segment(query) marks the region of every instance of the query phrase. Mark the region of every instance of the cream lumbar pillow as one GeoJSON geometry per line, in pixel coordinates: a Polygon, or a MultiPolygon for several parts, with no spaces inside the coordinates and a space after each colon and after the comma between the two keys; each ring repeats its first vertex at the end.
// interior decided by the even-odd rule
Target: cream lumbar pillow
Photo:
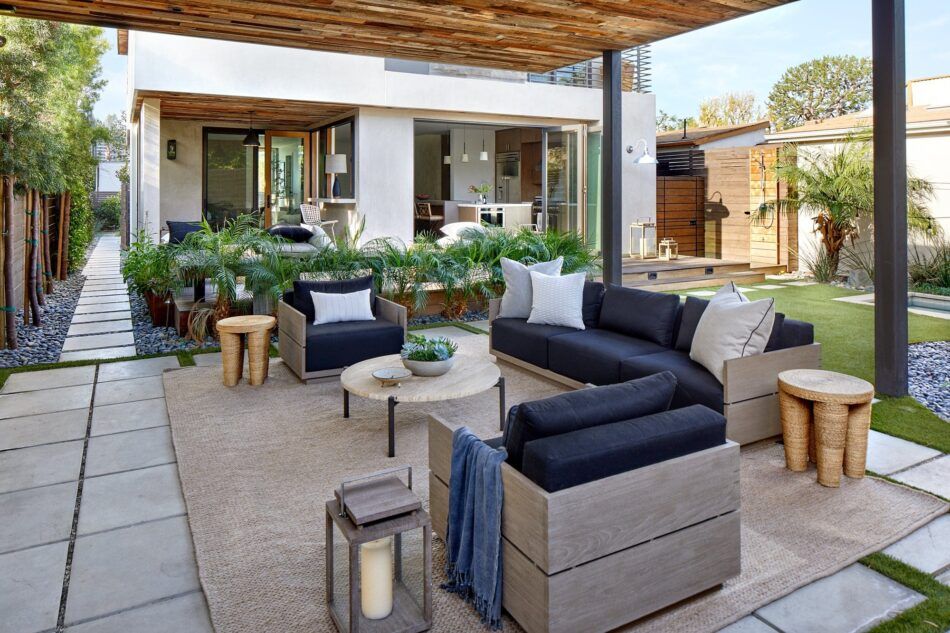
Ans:
{"type": "Polygon", "coordinates": [[[371,290],[368,288],[364,290],[348,293],[330,293],[310,292],[314,306],[315,318],[313,324],[318,325],[337,322],[360,321],[375,320],[370,303],[370,296],[371,290]]]}
{"type": "Polygon", "coordinates": [[[725,360],[761,354],[767,345],[774,323],[775,316],[774,299],[765,299],[751,302],[738,291],[733,282],[729,282],[711,298],[697,325],[690,351],[690,358],[703,366],[721,382],[723,381],[723,369],[725,360]]]}
{"type": "Polygon", "coordinates": [[[532,308],[532,282],[530,274],[532,271],[541,273],[545,275],[559,276],[563,263],[563,256],[549,262],[541,262],[528,266],[517,261],[502,257],[500,261],[506,287],[501,303],[498,318],[528,318],[532,308]]]}
{"type": "Polygon", "coordinates": [[[583,319],[583,295],[586,276],[583,272],[560,276],[550,276],[531,270],[530,275],[532,287],[532,307],[526,323],[555,325],[582,330],[586,329],[583,319]]]}

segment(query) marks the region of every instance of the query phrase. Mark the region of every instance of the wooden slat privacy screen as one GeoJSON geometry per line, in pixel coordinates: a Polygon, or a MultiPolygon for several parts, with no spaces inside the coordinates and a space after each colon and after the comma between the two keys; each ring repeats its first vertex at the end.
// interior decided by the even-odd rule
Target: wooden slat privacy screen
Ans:
{"type": "Polygon", "coordinates": [[[657,177],[657,241],[667,238],[674,239],[678,245],[678,252],[682,255],[705,256],[705,223],[704,219],[705,181],[704,177],[688,176],[657,177]]]}
{"type": "Polygon", "coordinates": [[[412,59],[535,72],[540,73],[600,56],[604,50],[624,50],[794,1],[788,0],[522,0],[515,2],[496,0],[461,0],[447,3],[428,0],[311,0],[304,2],[273,0],[11,0],[18,16],[111,27],[355,54],[412,59]]]}

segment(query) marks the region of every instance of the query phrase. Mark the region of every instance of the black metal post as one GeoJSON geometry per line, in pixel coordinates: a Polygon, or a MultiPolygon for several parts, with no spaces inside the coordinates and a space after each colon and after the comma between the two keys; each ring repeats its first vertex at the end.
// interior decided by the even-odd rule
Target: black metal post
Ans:
{"type": "Polygon", "coordinates": [[[501,376],[495,386],[499,389],[499,427],[501,431],[505,431],[506,413],[506,402],[505,377],[501,376]]]}
{"type": "Polygon", "coordinates": [[[879,393],[891,396],[903,396],[908,394],[907,239],[907,206],[905,64],[905,23],[904,0],[872,0],[872,23],[874,142],[875,352],[875,386],[879,393]]]}
{"type": "Polygon", "coordinates": [[[348,390],[344,388],[343,391],[343,418],[349,418],[349,394],[348,390]]]}
{"type": "Polygon", "coordinates": [[[395,457],[395,408],[398,402],[395,396],[389,396],[388,401],[388,457],[395,457]]]}
{"type": "Polygon", "coordinates": [[[607,284],[622,285],[622,125],[621,110],[621,50],[612,50],[603,52],[603,70],[604,76],[603,89],[602,186],[602,239],[603,281],[607,284]]]}

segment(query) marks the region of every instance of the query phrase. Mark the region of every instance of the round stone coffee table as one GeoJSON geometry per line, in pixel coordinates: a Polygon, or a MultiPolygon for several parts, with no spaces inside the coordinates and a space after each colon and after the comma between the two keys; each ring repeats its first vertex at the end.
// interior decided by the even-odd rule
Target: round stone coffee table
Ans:
{"type": "Polygon", "coordinates": [[[222,319],[215,324],[220,338],[222,351],[223,380],[224,386],[234,386],[240,381],[243,371],[244,347],[242,335],[246,335],[249,367],[249,385],[262,385],[267,376],[269,368],[270,332],[276,325],[276,318],[266,315],[244,315],[222,319]]]}
{"type": "Polygon", "coordinates": [[[349,397],[351,393],[365,398],[388,401],[388,457],[395,457],[395,406],[401,402],[432,402],[456,399],[475,395],[495,387],[499,388],[499,411],[500,427],[503,427],[506,413],[505,404],[505,383],[497,365],[489,360],[463,355],[456,356],[452,369],[444,375],[436,377],[409,376],[397,386],[384,387],[372,374],[379,369],[403,367],[400,355],[395,354],[367,360],[346,368],[340,376],[343,390],[343,418],[349,418],[349,397]]]}
{"type": "Polygon", "coordinates": [[[868,437],[874,388],[870,383],[855,377],[831,371],[807,369],[781,371],[778,376],[781,418],[787,467],[793,471],[805,471],[810,457],[816,463],[818,482],[824,486],[838,487],[843,466],[844,474],[852,478],[861,478],[865,475],[868,437]]]}

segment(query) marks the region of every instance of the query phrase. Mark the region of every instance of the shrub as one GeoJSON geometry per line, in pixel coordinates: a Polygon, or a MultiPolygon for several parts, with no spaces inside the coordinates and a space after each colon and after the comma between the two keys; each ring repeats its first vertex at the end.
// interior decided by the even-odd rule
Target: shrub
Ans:
{"type": "Polygon", "coordinates": [[[140,231],[130,246],[121,268],[122,274],[128,283],[130,290],[143,295],[147,293],[163,296],[175,287],[176,280],[172,270],[171,249],[154,243],[145,231],[140,231]]]}
{"type": "MultiPolygon", "coordinates": [[[[908,270],[911,284],[915,289],[926,286],[932,289],[942,288],[950,292],[950,242],[941,237],[935,237],[926,245],[913,245],[910,250],[910,259],[908,270]]],[[[941,291],[936,294],[947,294],[941,291]]]]}
{"type": "Polygon", "coordinates": [[[70,273],[80,269],[84,266],[86,251],[93,237],[93,224],[92,211],[88,193],[85,189],[77,189],[72,192],[70,212],[68,255],[70,273]]]}
{"type": "Polygon", "coordinates": [[[93,216],[94,220],[94,226],[96,231],[110,231],[118,229],[120,223],[121,209],[121,202],[119,196],[112,196],[102,200],[99,205],[95,208],[93,216]]]}
{"type": "Polygon", "coordinates": [[[832,256],[822,245],[819,245],[814,253],[799,253],[799,259],[811,276],[817,281],[821,283],[829,283],[836,277],[838,261],[836,256],[832,256]]]}

